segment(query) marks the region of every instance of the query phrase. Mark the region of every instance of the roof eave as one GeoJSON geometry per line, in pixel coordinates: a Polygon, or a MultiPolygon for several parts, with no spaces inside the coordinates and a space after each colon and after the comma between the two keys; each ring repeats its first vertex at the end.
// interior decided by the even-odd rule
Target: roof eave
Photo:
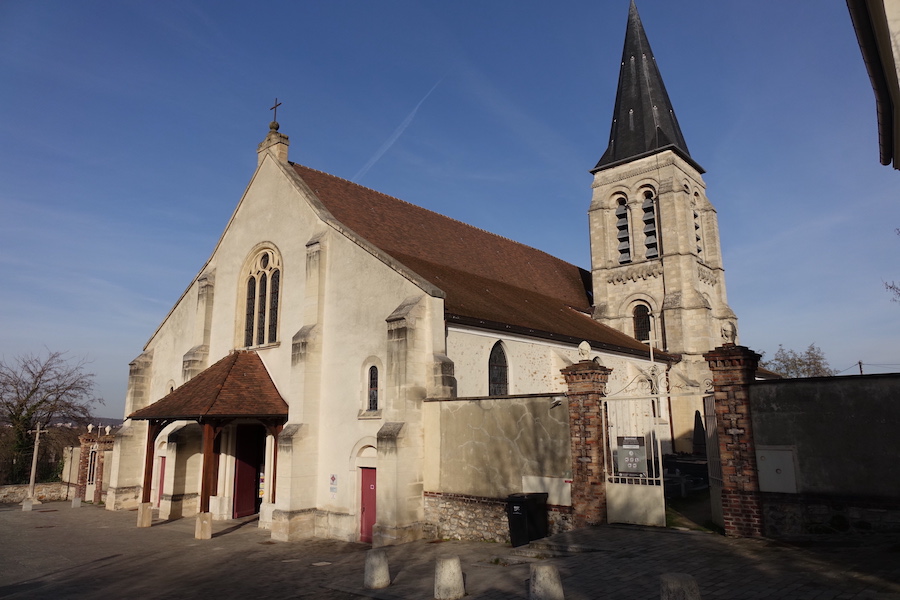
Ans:
{"type": "MultiPolygon", "coordinates": [[[[634,348],[628,348],[591,339],[587,339],[515,325],[466,316],[447,313],[445,316],[448,324],[455,324],[474,328],[520,335],[570,344],[577,345],[586,340],[594,349],[606,351],[612,353],[650,359],[651,352],[649,347],[645,350],[634,348]]],[[[681,356],[669,354],[654,348],[653,358],[669,364],[680,362],[681,356]]]]}
{"type": "Polygon", "coordinates": [[[637,155],[603,164],[599,164],[588,172],[592,174],[644,158],[659,154],[665,151],[670,150],[687,162],[702,175],[706,171],[690,155],[674,143],[666,146],[648,151],[637,155]]]}
{"type": "Polygon", "coordinates": [[[895,169],[900,169],[900,154],[895,147],[900,141],[894,138],[894,104],[892,100],[885,67],[878,50],[878,36],[868,4],[865,0],[846,0],[863,59],[875,96],[879,141],[879,158],[882,165],[893,165],[895,169]]]}

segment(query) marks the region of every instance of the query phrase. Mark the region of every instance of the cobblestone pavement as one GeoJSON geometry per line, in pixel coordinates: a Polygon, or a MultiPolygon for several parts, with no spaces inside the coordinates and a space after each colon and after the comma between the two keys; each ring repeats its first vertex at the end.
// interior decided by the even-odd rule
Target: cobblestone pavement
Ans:
{"type": "Polygon", "coordinates": [[[764,540],[731,539],[704,533],[608,526],[584,529],[542,540],[525,549],[512,549],[508,545],[460,541],[418,542],[387,548],[392,584],[383,590],[363,590],[362,585],[367,545],[326,540],[273,542],[253,519],[214,523],[214,539],[203,541],[193,539],[194,520],[156,521],[150,529],[136,529],[136,511],[110,512],[89,504],[73,510],[67,502],[41,504],[29,513],[16,506],[0,506],[0,598],[270,598],[315,598],[343,600],[365,596],[383,600],[432,598],[435,559],[442,556],[460,556],[469,599],[526,598],[531,562],[550,563],[558,568],[567,600],[592,599],[658,599],[659,575],[669,572],[685,572],[697,578],[703,599],[900,599],[900,537],[825,538],[814,545],[791,545],[764,540]]]}

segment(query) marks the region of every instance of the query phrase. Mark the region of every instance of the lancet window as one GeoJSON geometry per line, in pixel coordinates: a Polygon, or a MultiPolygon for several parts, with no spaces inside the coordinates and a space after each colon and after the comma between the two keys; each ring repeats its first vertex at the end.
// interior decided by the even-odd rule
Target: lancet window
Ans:
{"type": "Polygon", "coordinates": [[[367,410],[372,411],[378,410],[378,368],[375,366],[371,366],[368,371],[368,395],[367,410]]]}
{"type": "Polygon", "coordinates": [[[277,341],[277,333],[281,267],[279,255],[273,249],[264,249],[256,254],[249,264],[245,282],[245,293],[244,346],[271,344],[277,341]]]}
{"type": "Polygon", "coordinates": [[[648,259],[658,258],[659,254],[659,244],[657,226],[656,205],[652,190],[645,190],[642,205],[642,210],[643,214],[642,218],[644,226],[643,229],[645,237],[645,257],[648,259]]]}
{"type": "Polygon", "coordinates": [[[615,213],[617,219],[616,224],[619,258],[618,260],[619,264],[626,264],[631,262],[631,249],[629,223],[627,202],[625,198],[620,198],[618,202],[615,213]]]}
{"type": "Polygon", "coordinates": [[[506,355],[501,343],[497,342],[491,350],[489,358],[489,396],[506,395],[509,393],[508,378],[508,364],[506,355]]]}

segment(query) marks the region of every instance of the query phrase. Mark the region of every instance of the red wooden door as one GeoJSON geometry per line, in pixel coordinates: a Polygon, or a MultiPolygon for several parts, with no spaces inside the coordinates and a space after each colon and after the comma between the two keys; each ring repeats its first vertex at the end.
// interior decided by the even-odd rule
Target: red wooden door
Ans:
{"type": "Polygon", "coordinates": [[[234,493],[233,518],[239,518],[258,513],[260,504],[259,491],[259,480],[263,467],[265,443],[265,429],[258,425],[237,425],[236,430],[234,493]]]}
{"type": "Polygon", "coordinates": [[[159,466],[158,485],[157,508],[159,508],[161,504],[161,500],[163,496],[164,488],[165,474],[166,456],[161,456],[159,466]]]}
{"type": "Polygon", "coordinates": [[[372,533],[374,524],[376,520],[376,469],[372,468],[361,468],[361,510],[360,533],[360,541],[370,543],[372,542],[372,533]]]}

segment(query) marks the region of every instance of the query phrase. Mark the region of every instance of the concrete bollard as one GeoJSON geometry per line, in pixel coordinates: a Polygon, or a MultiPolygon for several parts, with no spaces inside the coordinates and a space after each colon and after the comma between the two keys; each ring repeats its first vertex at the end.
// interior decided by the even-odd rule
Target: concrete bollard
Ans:
{"type": "Polygon", "coordinates": [[[367,551],[365,564],[364,585],[365,589],[380,589],[390,586],[390,575],[387,554],[384,548],[378,548],[367,551]]]}
{"type": "Polygon", "coordinates": [[[660,576],[660,596],[661,600],[701,600],[701,597],[698,585],[694,577],[688,574],[680,573],[667,573],[660,576]]]}
{"type": "Polygon", "coordinates": [[[81,499],[80,497],[76,497],[72,499],[71,506],[73,508],[80,508],[81,506],[81,499]]]}
{"type": "Polygon", "coordinates": [[[205,513],[198,513],[196,518],[195,529],[195,539],[202,540],[207,540],[212,538],[212,514],[208,512],[205,513]]]}
{"type": "Polygon", "coordinates": [[[32,511],[33,506],[33,502],[31,498],[27,498],[21,503],[22,507],[22,511],[32,511]]]}
{"type": "Polygon", "coordinates": [[[564,600],[564,594],[558,570],[555,565],[547,564],[531,564],[528,600],[564,600]]]}
{"type": "Polygon", "coordinates": [[[459,600],[465,596],[465,588],[460,560],[458,556],[454,557],[438,558],[436,563],[434,585],[434,600],[459,600]]]}

